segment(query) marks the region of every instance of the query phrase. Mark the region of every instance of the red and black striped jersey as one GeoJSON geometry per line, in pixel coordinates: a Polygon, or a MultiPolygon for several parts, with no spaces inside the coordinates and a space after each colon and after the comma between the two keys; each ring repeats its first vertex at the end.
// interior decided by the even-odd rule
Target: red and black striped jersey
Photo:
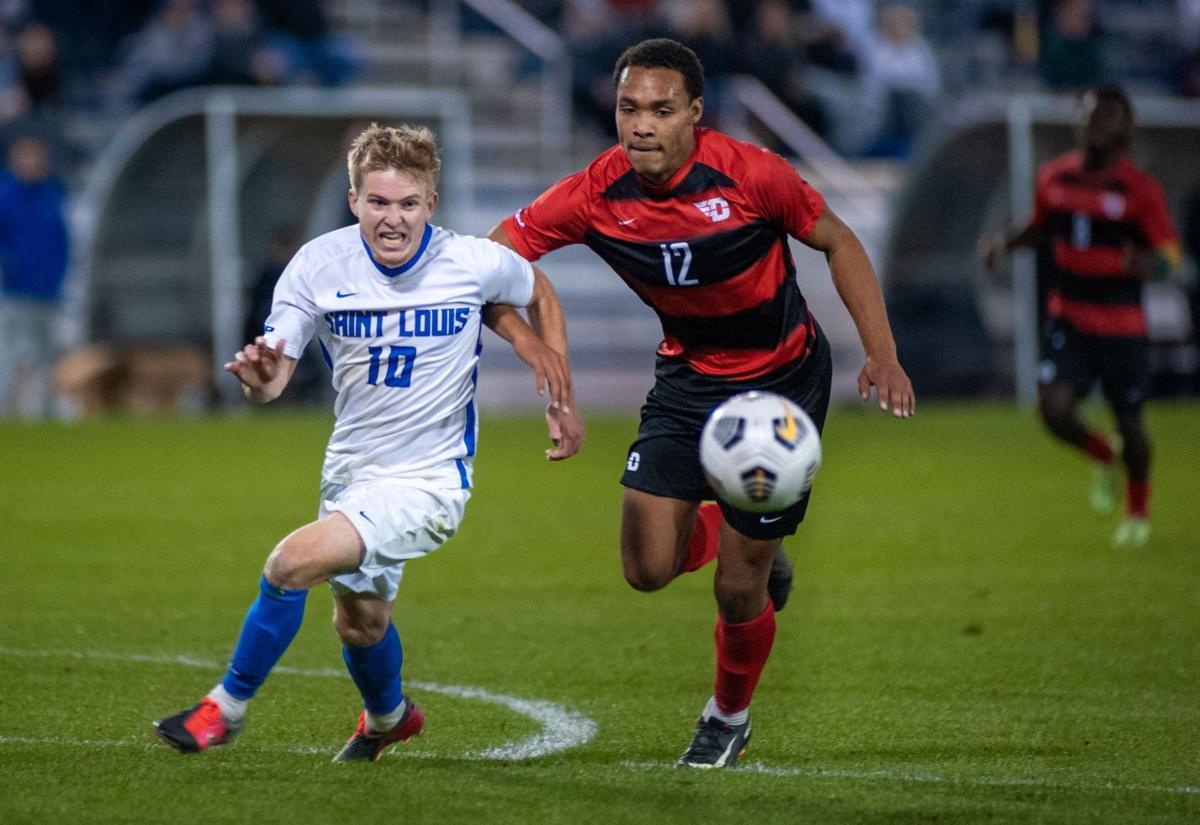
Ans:
{"type": "Polygon", "coordinates": [[[740,379],[757,377],[805,357],[812,332],[811,316],[797,283],[787,235],[805,239],[824,210],[824,199],[781,156],[706,128],[696,128],[694,153],[670,180],[658,187],[637,176],[620,145],[598,156],[587,168],[556,183],[527,207],[505,219],[503,226],[518,252],[532,261],[561,246],[583,242],[597,253],[659,316],[665,337],[658,349],[659,355],[684,358],[698,373],[740,379]]]}
{"type": "Polygon", "coordinates": [[[1170,257],[1178,242],[1160,185],[1126,157],[1101,170],[1085,170],[1081,151],[1075,150],[1048,161],[1039,168],[1032,225],[1049,236],[1052,245],[1053,277],[1047,297],[1047,315],[1066,319],[1079,331],[1094,335],[1128,337],[1145,336],[1147,329],[1142,303],[1143,281],[1129,272],[1131,250],[1159,250],[1170,257]]]}

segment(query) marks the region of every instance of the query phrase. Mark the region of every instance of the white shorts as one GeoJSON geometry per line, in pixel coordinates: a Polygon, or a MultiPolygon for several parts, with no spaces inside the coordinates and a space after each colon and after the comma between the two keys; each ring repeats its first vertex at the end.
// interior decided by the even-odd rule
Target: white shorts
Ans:
{"type": "Polygon", "coordinates": [[[450,489],[424,484],[420,480],[390,478],[355,483],[345,486],[323,483],[318,517],[322,518],[339,511],[350,520],[362,539],[366,550],[363,562],[356,571],[335,576],[329,580],[335,596],[348,592],[373,594],[388,602],[395,600],[406,560],[426,555],[441,546],[455,533],[461,523],[470,491],[466,489],[450,489]]]}

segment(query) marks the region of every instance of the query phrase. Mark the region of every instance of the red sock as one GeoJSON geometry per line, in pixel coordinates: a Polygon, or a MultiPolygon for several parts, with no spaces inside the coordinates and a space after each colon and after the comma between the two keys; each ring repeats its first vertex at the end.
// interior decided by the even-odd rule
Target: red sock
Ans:
{"type": "Polygon", "coordinates": [[[748,707],[762,671],[772,647],[776,628],[775,611],[769,600],[766,608],[757,618],[743,623],[730,624],[718,617],[715,630],[717,669],[714,685],[714,696],[718,707],[725,713],[736,713],[748,707]]]}
{"type": "Polygon", "coordinates": [[[1148,517],[1148,501],[1150,489],[1149,481],[1141,482],[1128,481],[1127,486],[1127,517],[1144,519],[1148,517]]]}
{"type": "Polygon", "coordinates": [[[1115,460],[1115,455],[1108,441],[1104,438],[1094,432],[1089,432],[1085,441],[1080,445],[1080,449],[1088,456],[1104,464],[1110,464],[1115,460]]]}
{"type": "Polygon", "coordinates": [[[699,569],[716,558],[718,550],[718,542],[721,522],[723,518],[719,506],[714,501],[699,505],[694,529],[689,539],[688,554],[681,572],[692,572],[699,569]]]}

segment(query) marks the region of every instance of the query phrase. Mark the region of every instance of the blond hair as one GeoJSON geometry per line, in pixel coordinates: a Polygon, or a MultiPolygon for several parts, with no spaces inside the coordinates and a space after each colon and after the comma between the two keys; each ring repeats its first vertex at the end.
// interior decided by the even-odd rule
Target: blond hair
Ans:
{"type": "Polygon", "coordinates": [[[354,139],[348,152],[347,161],[351,190],[358,192],[364,177],[371,172],[390,169],[402,172],[427,182],[431,190],[435,189],[441,167],[441,162],[435,135],[429,128],[404,125],[397,127],[383,127],[373,123],[354,139]]]}

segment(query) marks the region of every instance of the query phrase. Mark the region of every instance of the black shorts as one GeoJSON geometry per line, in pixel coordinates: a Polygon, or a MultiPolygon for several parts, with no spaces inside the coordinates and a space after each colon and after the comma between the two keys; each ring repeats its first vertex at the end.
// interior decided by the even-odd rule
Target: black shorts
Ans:
{"type": "MultiPolygon", "coordinates": [[[[734,382],[698,373],[679,359],[659,358],[656,367],[656,381],[643,406],[637,439],[630,448],[621,484],[626,487],[659,496],[697,502],[717,498],[703,474],[699,458],[699,442],[702,429],[711,411],[727,398],[751,390],[771,391],[795,401],[812,419],[819,431],[823,426],[830,399],[832,369],[829,343],[815,322],[812,346],[805,359],[758,378],[734,382]]],[[[726,520],[738,532],[753,539],[773,539],[793,534],[804,517],[811,491],[786,510],[767,513],[748,513],[717,499],[726,520]]]]}
{"type": "Polygon", "coordinates": [[[1099,379],[1105,398],[1117,412],[1137,409],[1146,398],[1150,385],[1148,343],[1144,337],[1096,336],[1082,333],[1062,319],[1054,319],[1050,323],[1043,349],[1043,359],[1039,366],[1039,385],[1068,384],[1077,398],[1085,396],[1099,379]]]}

